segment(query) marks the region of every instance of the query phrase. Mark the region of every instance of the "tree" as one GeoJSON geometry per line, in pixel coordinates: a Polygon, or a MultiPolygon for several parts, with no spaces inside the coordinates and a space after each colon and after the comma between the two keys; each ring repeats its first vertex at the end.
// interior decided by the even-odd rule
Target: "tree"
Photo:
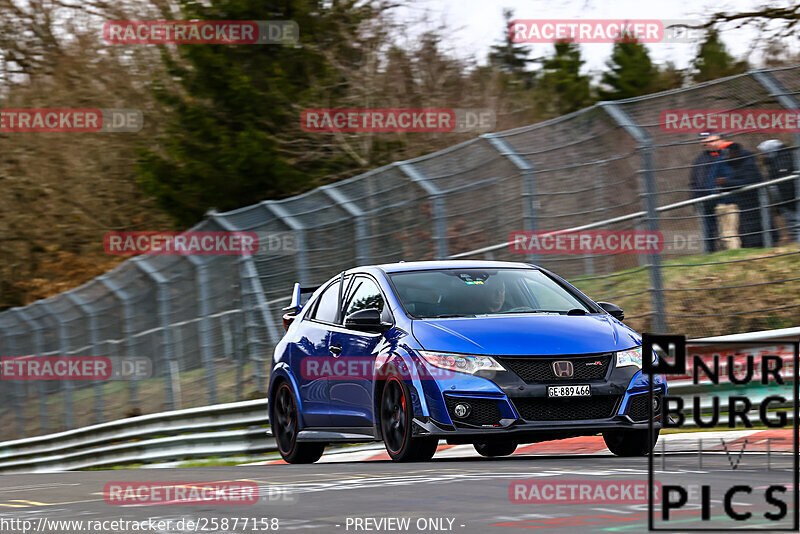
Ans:
{"type": "Polygon", "coordinates": [[[791,49],[785,45],[785,38],[775,38],[768,42],[764,49],[763,64],[764,68],[772,68],[795,65],[800,63],[800,53],[793,53],[791,49]]]}
{"type": "Polygon", "coordinates": [[[156,88],[158,98],[168,106],[172,112],[166,128],[168,133],[141,154],[138,167],[141,186],[182,226],[194,224],[211,206],[226,211],[269,198],[280,198],[309,189],[315,177],[345,164],[332,159],[307,158],[290,150],[290,144],[281,142],[280,135],[288,130],[299,130],[299,112],[311,103],[332,102],[347,88],[348,82],[339,76],[333,60],[346,65],[359,63],[362,55],[356,40],[360,24],[380,12],[383,6],[376,1],[345,0],[324,5],[312,0],[180,0],[183,18],[204,20],[294,20],[301,28],[299,45],[204,46],[180,45],[178,59],[164,55],[171,78],[179,80],[180,90],[167,90],[163,84],[156,88]]]}
{"type": "Polygon", "coordinates": [[[673,62],[667,62],[662,68],[658,69],[655,77],[652,83],[652,92],[657,92],[680,88],[684,85],[686,73],[681,69],[677,68],[673,62]]]}
{"type": "Polygon", "coordinates": [[[579,74],[584,62],[581,57],[580,47],[576,44],[568,41],[555,42],[553,55],[543,59],[541,80],[538,86],[540,98],[544,100],[543,105],[549,106],[551,111],[559,115],[569,113],[591,105],[595,101],[592,97],[589,76],[579,74]]]}
{"type": "Polygon", "coordinates": [[[705,39],[699,48],[698,53],[693,62],[694,73],[692,77],[695,82],[702,82],[742,73],[747,71],[748,65],[746,61],[737,61],[728,51],[717,30],[713,28],[708,28],[705,39]]]}
{"type": "Polygon", "coordinates": [[[800,23],[800,3],[787,3],[786,7],[767,5],[752,10],[735,13],[719,12],[712,15],[701,27],[712,28],[720,24],[733,23],[740,27],[744,25],[756,25],[763,36],[769,36],[763,40],[770,41],[776,38],[788,37],[792,38],[796,36],[797,28],[800,23]]]}
{"type": "Polygon", "coordinates": [[[601,99],[608,100],[616,100],[640,96],[652,92],[658,73],[657,68],[652,64],[646,46],[634,39],[630,40],[618,41],[614,44],[611,57],[607,62],[608,70],[602,74],[601,83],[610,90],[599,89],[598,93],[601,99]]]}
{"type": "Polygon", "coordinates": [[[528,65],[532,61],[529,57],[530,51],[528,47],[515,43],[512,38],[511,26],[513,19],[513,10],[509,9],[503,9],[504,24],[504,30],[502,40],[499,44],[492,45],[488,57],[490,66],[495,67],[508,74],[524,79],[529,85],[532,80],[532,76],[528,69],[528,65]]]}

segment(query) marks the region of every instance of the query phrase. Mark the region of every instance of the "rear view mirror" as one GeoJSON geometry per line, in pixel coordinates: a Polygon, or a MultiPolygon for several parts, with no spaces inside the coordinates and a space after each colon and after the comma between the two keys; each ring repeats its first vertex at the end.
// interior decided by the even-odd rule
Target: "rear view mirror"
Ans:
{"type": "Polygon", "coordinates": [[[373,332],[382,332],[385,328],[381,321],[381,314],[379,310],[371,308],[369,309],[359,310],[347,316],[344,322],[344,326],[349,329],[373,332]]]}
{"type": "Polygon", "coordinates": [[[620,321],[624,319],[624,313],[622,309],[618,306],[612,303],[606,302],[598,302],[597,304],[608,313],[620,321]]]}

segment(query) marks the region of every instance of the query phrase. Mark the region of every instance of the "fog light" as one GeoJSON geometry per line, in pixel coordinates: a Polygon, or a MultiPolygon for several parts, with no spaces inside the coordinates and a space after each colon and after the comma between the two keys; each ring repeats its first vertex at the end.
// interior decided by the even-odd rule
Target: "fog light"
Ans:
{"type": "Polygon", "coordinates": [[[653,399],[652,405],[654,414],[658,414],[660,406],[660,401],[658,396],[654,396],[653,399]]]}
{"type": "Polygon", "coordinates": [[[468,416],[471,410],[470,405],[465,403],[458,403],[454,408],[454,414],[459,418],[464,418],[468,416]]]}

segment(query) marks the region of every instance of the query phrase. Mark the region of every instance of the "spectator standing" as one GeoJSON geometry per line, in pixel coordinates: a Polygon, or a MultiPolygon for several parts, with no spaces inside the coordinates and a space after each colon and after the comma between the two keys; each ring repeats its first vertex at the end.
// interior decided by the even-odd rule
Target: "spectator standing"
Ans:
{"type": "MultiPolygon", "coordinates": [[[[734,194],[727,198],[738,207],[738,234],[741,240],[741,246],[745,248],[764,248],[763,226],[761,216],[758,189],[734,194]]],[[[724,151],[730,175],[717,178],[717,184],[724,190],[734,190],[744,186],[761,182],[762,176],[759,170],[753,153],[745,149],[738,143],[730,143],[724,151]]]]}
{"type": "MultiPolygon", "coordinates": [[[[700,134],[700,140],[705,150],[693,161],[690,178],[690,182],[693,198],[698,198],[719,192],[716,178],[726,176],[728,172],[725,160],[718,147],[721,141],[721,136],[713,132],[705,132],[700,134]]],[[[716,200],[708,200],[695,205],[700,218],[705,252],[710,253],[717,249],[718,225],[715,209],[718,203],[716,200]]]]}
{"type": "MultiPolygon", "coordinates": [[[[782,217],[790,237],[796,241],[800,240],[800,215],[797,204],[796,180],[791,180],[770,187],[770,193],[776,206],[778,214],[782,217]]],[[[767,179],[772,180],[785,177],[795,173],[792,150],[777,139],[773,139],[762,142],[758,147],[767,172],[767,179]]]]}

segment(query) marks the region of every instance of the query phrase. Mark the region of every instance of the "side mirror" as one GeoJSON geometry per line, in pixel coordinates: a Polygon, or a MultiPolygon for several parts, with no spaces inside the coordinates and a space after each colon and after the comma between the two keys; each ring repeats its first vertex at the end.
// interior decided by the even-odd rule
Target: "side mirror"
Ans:
{"type": "Polygon", "coordinates": [[[612,303],[606,302],[598,302],[597,304],[608,313],[620,321],[624,319],[624,313],[622,309],[618,306],[612,303]]]}
{"type": "Polygon", "coordinates": [[[369,309],[359,310],[349,315],[345,318],[344,325],[347,328],[358,330],[373,332],[381,332],[386,329],[381,321],[381,311],[371,308],[369,309]]]}

